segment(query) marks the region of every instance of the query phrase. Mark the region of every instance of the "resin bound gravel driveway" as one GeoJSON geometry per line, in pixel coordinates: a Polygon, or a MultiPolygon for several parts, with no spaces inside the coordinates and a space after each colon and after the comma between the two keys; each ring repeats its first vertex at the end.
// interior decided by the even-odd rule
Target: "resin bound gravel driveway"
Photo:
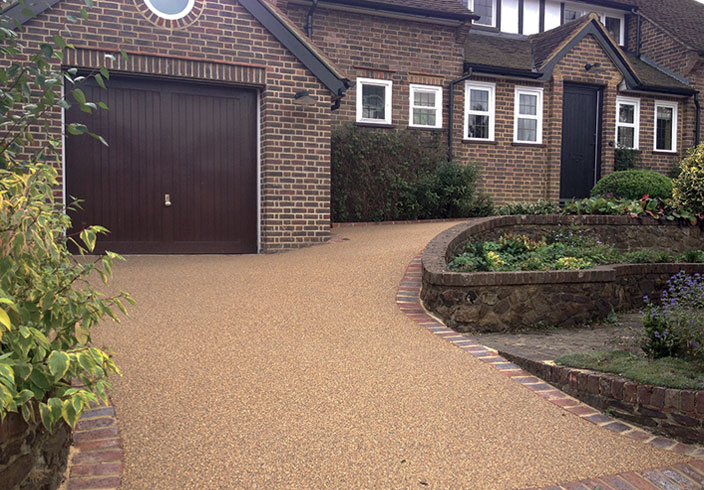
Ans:
{"type": "Polygon", "coordinates": [[[407,264],[427,242],[451,223],[342,228],[346,241],[276,255],[244,256],[135,256],[116,267],[114,287],[130,291],[139,303],[121,325],[101,325],[94,339],[113,348],[125,376],[114,381],[113,399],[126,449],[123,489],[291,489],[522,488],[669,465],[687,458],[618,435],[583,420],[546,401],[492,368],[420,327],[400,312],[393,298],[407,264]]]}

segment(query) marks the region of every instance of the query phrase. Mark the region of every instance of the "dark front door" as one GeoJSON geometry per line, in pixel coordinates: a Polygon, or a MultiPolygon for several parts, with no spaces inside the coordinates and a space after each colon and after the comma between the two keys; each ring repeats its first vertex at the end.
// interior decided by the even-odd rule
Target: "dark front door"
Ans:
{"type": "Polygon", "coordinates": [[[564,84],[564,91],[562,127],[562,140],[560,194],[560,199],[565,200],[587,197],[598,179],[600,170],[600,150],[601,130],[599,122],[599,116],[601,105],[601,90],[596,87],[578,85],[564,84]]]}
{"type": "Polygon", "coordinates": [[[81,209],[72,214],[75,229],[98,223],[109,229],[110,234],[98,240],[99,248],[125,253],[251,253],[257,250],[256,93],[245,89],[166,81],[111,77],[107,91],[92,83],[82,87],[89,101],[104,101],[110,109],[87,114],[74,107],[67,111],[67,122],[83,123],[108,141],[108,148],[88,136],[69,136],[66,143],[66,193],[83,201],[81,209]]]}

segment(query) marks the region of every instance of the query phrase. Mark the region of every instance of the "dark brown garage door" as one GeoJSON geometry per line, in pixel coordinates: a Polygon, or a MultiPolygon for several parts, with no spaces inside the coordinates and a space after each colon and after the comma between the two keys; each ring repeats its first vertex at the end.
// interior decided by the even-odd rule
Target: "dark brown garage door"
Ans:
{"type": "Polygon", "coordinates": [[[105,226],[111,233],[98,241],[99,248],[125,253],[251,253],[257,250],[256,94],[244,89],[167,81],[111,77],[107,91],[92,83],[82,87],[89,101],[104,101],[110,109],[87,114],[74,107],[67,111],[67,122],[83,123],[108,141],[108,148],[88,136],[68,136],[66,143],[66,186],[68,195],[83,200],[82,209],[72,214],[76,229],[95,224],[105,226]]]}

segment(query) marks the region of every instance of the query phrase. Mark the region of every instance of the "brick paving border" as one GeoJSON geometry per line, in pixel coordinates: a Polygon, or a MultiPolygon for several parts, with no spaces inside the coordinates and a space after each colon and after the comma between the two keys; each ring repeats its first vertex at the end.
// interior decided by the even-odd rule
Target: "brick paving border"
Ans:
{"type": "Polygon", "coordinates": [[[120,487],[124,464],[124,453],[123,444],[114,408],[108,399],[108,404],[97,405],[85,411],[78,422],[73,433],[73,447],[76,451],[73,455],[67,486],[67,490],[115,490],[120,487]]]}
{"type": "Polygon", "coordinates": [[[696,458],[684,464],[675,465],[671,467],[634,472],[629,472],[545,487],[540,490],[593,490],[597,488],[604,490],[616,489],[629,490],[691,490],[704,489],[704,447],[690,445],[652,434],[626,422],[615,419],[568,395],[499,355],[496,350],[477,343],[447,327],[425,310],[420,300],[420,294],[422,283],[422,250],[411,262],[407,268],[398,288],[396,302],[400,310],[416,323],[476,358],[490,365],[537,395],[569,412],[574,415],[606,429],[641,442],[696,458]]]}

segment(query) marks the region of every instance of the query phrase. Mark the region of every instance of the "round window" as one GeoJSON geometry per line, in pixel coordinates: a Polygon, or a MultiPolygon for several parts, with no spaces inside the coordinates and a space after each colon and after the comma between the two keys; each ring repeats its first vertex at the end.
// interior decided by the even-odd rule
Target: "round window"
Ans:
{"type": "Polygon", "coordinates": [[[172,20],[183,18],[190,13],[194,6],[195,0],[144,0],[150,10],[160,17],[172,20]]]}

